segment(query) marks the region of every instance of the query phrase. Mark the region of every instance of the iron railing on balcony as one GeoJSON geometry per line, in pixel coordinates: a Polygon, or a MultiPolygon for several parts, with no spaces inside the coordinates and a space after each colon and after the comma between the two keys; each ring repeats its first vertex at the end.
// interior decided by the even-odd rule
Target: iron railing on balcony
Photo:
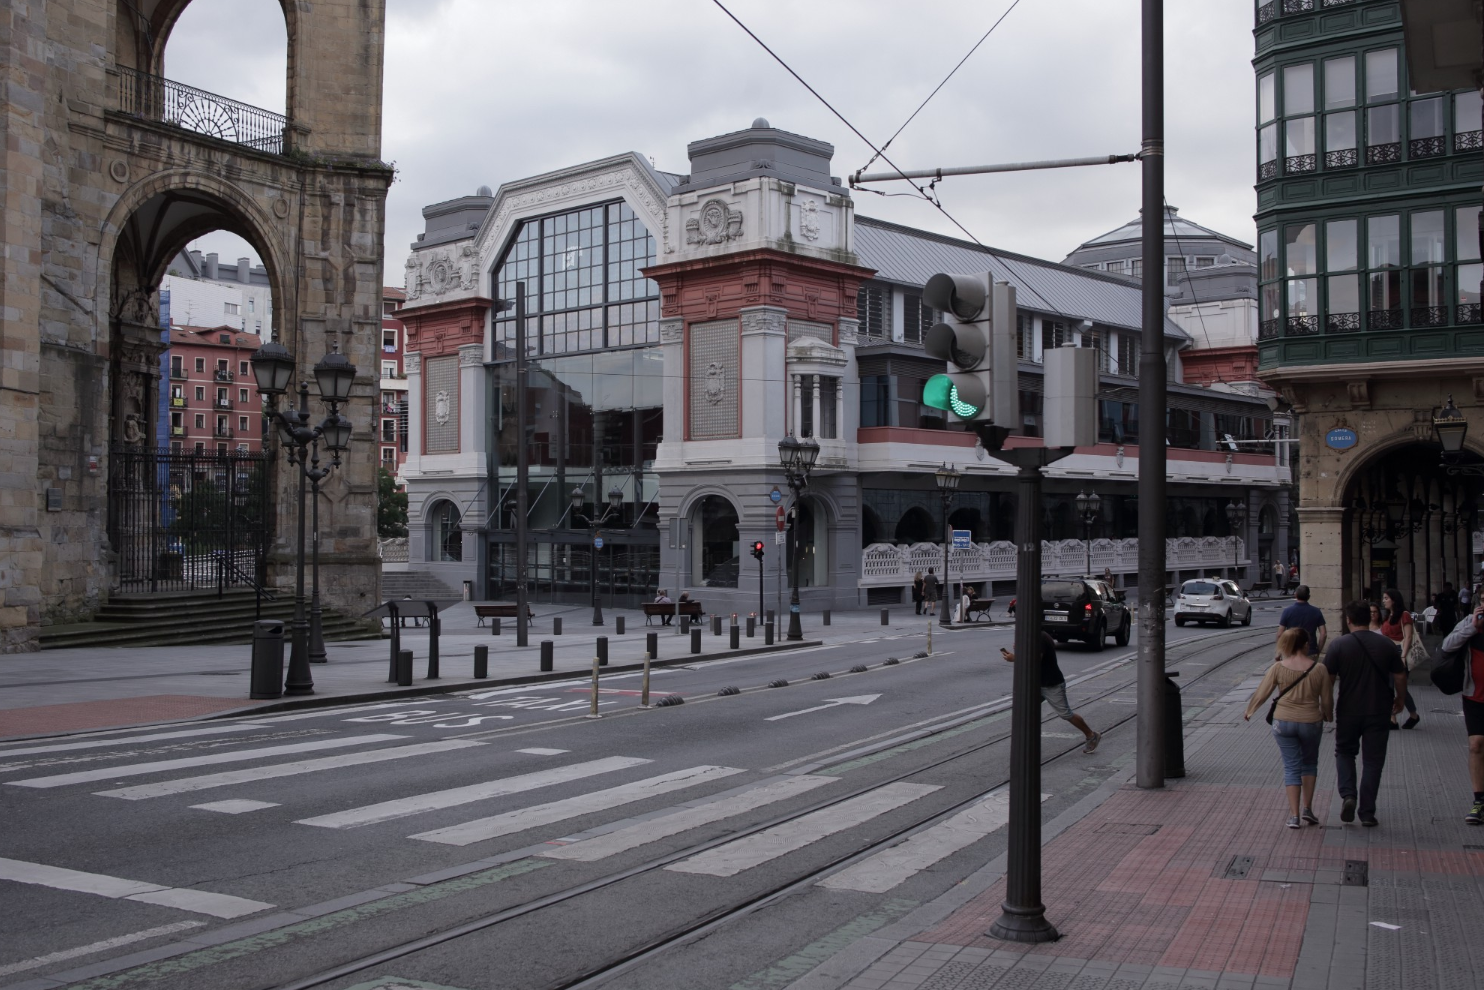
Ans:
{"type": "Polygon", "coordinates": [[[119,110],[124,113],[177,126],[195,132],[269,153],[283,154],[287,120],[285,116],[134,69],[119,67],[119,110]]]}

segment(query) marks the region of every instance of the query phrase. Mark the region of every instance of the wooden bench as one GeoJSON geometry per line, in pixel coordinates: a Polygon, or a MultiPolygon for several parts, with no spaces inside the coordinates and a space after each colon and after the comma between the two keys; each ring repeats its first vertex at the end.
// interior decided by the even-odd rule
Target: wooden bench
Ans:
{"type": "Polygon", "coordinates": [[[1261,597],[1265,599],[1271,596],[1273,588],[1271,581],[1254,581],[1245,590],[1249,598],[1261,597]]]}
{"type": "Polygon", "coordinates": [[[700,603],[696,601],[687,601],[683,602],[661,603],[651,602],[642,604],[643,612],[646,618],[646,624],[652,624],[651,620],[655,617],[664,617],[678,615],[698,618],[703,614],[700,603]]]}
{"type": "MultiPolygon", "coordinates": [[[[517,618],[517,604],[511,603],[499,603],[495,604],[475,604],[474,608],[477,618],[477,626],[484,627],[484,620],[490,618],[513,619],[517,618]]],[[[534,614],[528,604],[527,609],[527,619],[534,619],[534,614]]]]}
{"type": "Polygon", "coordinates": [[[977,599],[970,603],[964,611],[964,618],[966,622],[977,621],[976,616],[982,613],[986,620],[991,618],[990,611],[995,601],[994,597],[985,599],[977,599]]]}

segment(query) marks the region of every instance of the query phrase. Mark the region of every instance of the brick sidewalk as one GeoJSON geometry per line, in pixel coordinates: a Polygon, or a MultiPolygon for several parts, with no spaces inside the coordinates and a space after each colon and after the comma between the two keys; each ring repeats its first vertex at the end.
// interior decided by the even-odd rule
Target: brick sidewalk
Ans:
{"type": "MultiPolygon", "coordinates": [[[[1005,892],[1003,875],[945,916],[911,930],[908,917],[891,933],[904,939],[843,985],[848,990],[1175,990],[1179,988],[1476,988],[1484,961],[1484,831],[1461,823],[1470,798],[1459,704],[1426,686],[1412,686],[1424,718],[1419,730],[1392,734],[1375,830],[1339,823],[1331,732],[1324,737],[1315,807],[1323,825],[1289,830],[1279,757],[1266,726],[1239,717],[1256,677],[1196,718],[1188,728],[1190,775],[1158,792],[1123,786],[1044,846],[1043,894],[1048,916],[1064,937],[1036,947],[1001,942],[984,934],[998,917],[1005,892]]],[[[826,985],[807,978],[799,987],[826,985]]]]}
{"type": "Polygon", "coordinates": [[[38,706],[15,709],[0,709],[0,738],[134,725],[188,718],[244,707],[242,700],[180,695],[155,695],[138,697],[38,706]]]}

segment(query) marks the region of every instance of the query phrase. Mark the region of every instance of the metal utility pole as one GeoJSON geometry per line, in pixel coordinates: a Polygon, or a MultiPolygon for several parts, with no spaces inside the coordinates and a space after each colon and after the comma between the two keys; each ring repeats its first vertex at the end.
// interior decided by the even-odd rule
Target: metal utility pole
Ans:
{"type": "Polygon", "coordinates": [[[1140,364],[1140,425],[1138,482],[1139,642],[1137,665],[1137,785],[1141,788],[1163,788],[1165,773],[1164,725],[1166,548],[1166,363],[1163,338],[1164,310],[1164,145],[1163,0],[1142,0],[1142,62],[1143,138],[1141,156],[1143,175],[1142,216],[1142,349],[1140,364]]]}
{"type": "Polygon", "coordinates": [[[516,449],[516,530],[515,534],[516,574],[516,647],[528,646],[527,558],[528,554],[528,487],[529,469],[527,435],[526,306],[525,282],[516,282],[515,317],[515,366],[516,384],[515,391],[517,438],[516,449]]]}

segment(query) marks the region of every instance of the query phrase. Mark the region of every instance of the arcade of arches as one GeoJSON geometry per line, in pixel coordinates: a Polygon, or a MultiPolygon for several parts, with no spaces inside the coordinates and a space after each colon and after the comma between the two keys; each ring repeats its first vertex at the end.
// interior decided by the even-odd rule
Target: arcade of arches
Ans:
{"type": "MultiPolygon", "coordinates": [[[[109,492],[121,483],[120,465],[154,448],[162,349],[157,290],[170,258],[196,236],[220,228],[240,235],[257,249],[271,278],[276,337],[297,357],[300,377],[333,346],[364,371],[346,411],[362,431],[370,421],[379,340],[385,195],[393,173],[380,159],[381,68],[385,11],[380,0],[322,0],[311,5],[283,2],[288,50],[287,113],[273,114],[170,81],[162,56],[170,30],[190,0],[114,0],[102,3],[60,2],[13,7],[0,63],[41,65],[37,71],[10,75],[11,97],[0,106],[0,170],[9,180],[0,218],[7,250],[0,258],[0,435],[12,440],[0,457],[5,496],[0,502],[0,651],[35,649],[42,625],[83,620],[121,588],[120,529],[110,525],[109,492]]],[[[321,515],[325,594],[329,601],[359,613],[380,589],[375,547],[375,444],[353,442],[347,462],[328,483],[321,515]]],[[[296,478],[270,461],[268,579],[279,582],[289,562],[296,478]]],[[[154,516],[131,524],[137,528],[165,525],[154,516]]]]}

